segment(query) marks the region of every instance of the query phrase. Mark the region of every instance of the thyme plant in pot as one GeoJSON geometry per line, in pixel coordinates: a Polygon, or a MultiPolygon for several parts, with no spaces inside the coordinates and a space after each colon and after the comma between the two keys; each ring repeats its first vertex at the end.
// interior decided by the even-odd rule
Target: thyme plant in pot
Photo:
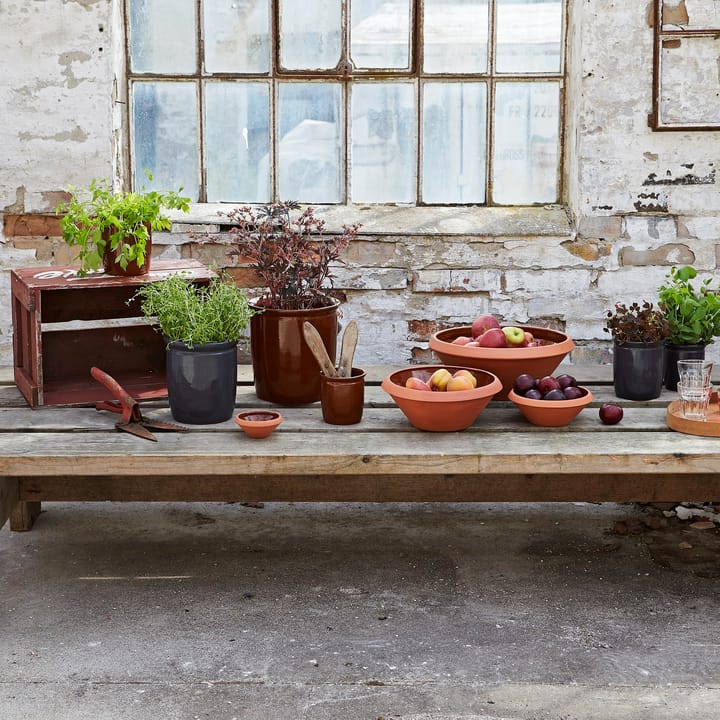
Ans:
{"type": "MultiPolygon", "coordinates": [[[[68,245],[79,247],[80,276],[103,267],[106,274],[126,276],[142,275],[149,271],[151,250],[152,232],[171,229],[171,220],[163,213],[163,209],[175,209],[188,212],[190,199],[180,195],[182,190],[166,192],[141,190],[132,192],[114,191],[105,179],[93,179],[87,189],[69,188],[70,197],[67,203],[58,203],[56,214],[62,214],[61,225],[63,238],[68,245]]],[[[148,180],[152,180],[152,175],[147,173],[148,180]]]]}
{"type": "Polygon", "coordinates": [[[634,302],[628,306],[623,303],[616,303],[613,312],[608,310],[605,331],[611,333],[614,342],[613,349],[613,374],[615,393],[618,397],[633,400],[647,400],[657,398],[661,393],[662,389],[664,365],[664,340],[669,336],[669,326],[662,311],[654,307],[652,303],[645,301],[641,304],[634,302]]]}
{"type": "Polygon", "coordinates": [[[306,320],[318,330],[331,360],[335,362],[337,341],[339,300],[333,296],[333,265],[342,262],[341,254],[357,235],[359,225],[344,226],[341,234],[327,238],[324,234],[324,221],[316,217],[312,208],[300,209],[298,202],[286,201],[253,208],[243,207],[225,214],[233,225],[230,231],[231,255],[238,257],[257,273],[265,287],[264,294],[251,301],[251,306],[259,312],[252,317],[250,328],[251,352],[256,393],[259,398],[283,405],[296,405],[318,401],[320,397],[320,376],[317,363],[304,338],[303,325],[306,320]]]}
{"type": "Polygon", "coordinates": [[[711,278],[704,279],[697,290],[691,282],[697,277],[697,270],[690,265],[679,268],[673,267],[666,277],[666,281],[659,289],[659,304],[669,325],[669,334],[665,346],[665,371],[664,384],[667,389],[676,391],[678,380],[677,361],[685,359],[704,359],[707,345],[712,344],[716,337],[720,336],[720,289],[714,290],[710,288],[711,278]]]}
{"type": "Polygon", "coordinates": [[[237,343],[253,314],[244,291],[224,278],[214,277],[207,286],[199,286],[177,273],[163,280],[142,286],[133,297],[140,299],[143,316],[155,319],[167,343],[166,367],[169,404],[173,417],[180,422],[195,424],[206,424],[222,422],[231,418],[235,405],[237,374],[237,343]]]}

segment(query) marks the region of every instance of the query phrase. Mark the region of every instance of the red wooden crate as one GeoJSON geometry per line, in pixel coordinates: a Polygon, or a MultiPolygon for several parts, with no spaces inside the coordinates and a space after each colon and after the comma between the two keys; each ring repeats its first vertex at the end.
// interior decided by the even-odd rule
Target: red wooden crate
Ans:
{"type": "Polygon", "coordinates": [[[141,285],[160,280],[179,272],[201,284],[206,284],[214,274],[203,265],[193,260],[153,261],[150,274],[132,277],[118,277],[95,273],[82,277],[77,276],[78,266],[33,267],[13,270],[11,276],[14,366],[15,382],[31,407],[47,405],[84,404],[112,398],[108,391],[90,375],[90,367],[96,366],[113,376],[132,396],[138,398],[161,397],[167,394],[165,374],[165,351],[162,337],[142,316],[138,301],[127,304],[141,285]]]}

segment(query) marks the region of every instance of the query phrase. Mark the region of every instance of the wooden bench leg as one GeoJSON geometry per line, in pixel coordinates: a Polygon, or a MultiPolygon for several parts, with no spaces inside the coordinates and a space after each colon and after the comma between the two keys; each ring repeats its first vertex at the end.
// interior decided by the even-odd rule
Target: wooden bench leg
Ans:
{"type": "Polygon", "coordinates": [[[13,531],[27,531],[31,530],[37,517],[38,517],[41,511],[41,501],[22,501],[17,503],[10,515],[10,529],[13,531]]]}
{"type": "Polygon", "coordinates": [[[12,478],[0,477],[0,529],[4,526],[6,522],[10,517],[14,509],[18,503],[19,493],[19,484],[17,478],[12,478]]]}

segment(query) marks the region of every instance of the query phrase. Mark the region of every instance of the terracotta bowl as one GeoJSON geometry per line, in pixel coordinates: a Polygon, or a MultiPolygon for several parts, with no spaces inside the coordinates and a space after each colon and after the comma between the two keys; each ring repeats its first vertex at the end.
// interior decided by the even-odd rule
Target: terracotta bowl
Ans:
{"type": "Polygon", "coordinates": [[[384,379],[381,386],[384,391],[389,394],[413,426],[421,430],[444,432],[463,430],[472,425],[492,398],[503,387],[497,377],[491,373],[483,370],[446,365],[434,365],[430,366],[413,366],[393,372],[384,379]],[[469,390],[428,392],[404,387],[408,378],[415,377],[427,381],[434,371],[444,366],[452,373],[464,368],[473,373],[477,381],[477,387],[469,390]]]}
{"type": "Polygon", "coordinates": [[[574,347],[574,343],[570,337],[562,332],[546,328],[530,326],[518,326],[531,333],[536,339],[548,341],[552,344],[536,347],[518,348],[497,348],[469,347],[452,344],[453,339],[463,335],[468,337],[471,333],[470,325],[440,331],[432,335],[428,345],[441,362],[489,371],[500,379],[503,388],[494,399],[506,399],[516,377],[524,373],[539,377],[552,374],[563,359],[574,347]]]}
{"type": "Polygon", "coordinates": [[[235,417],[235,421],[240,428],[251,438],[264,438],[270,435],[283,420],[282,416],[279,412],[268,410],[248,410],[238,413],[235,417]]]}
{"type": "Polygon", "coordinates": [[[569,425],[582,410],[592,402],[594,396],[587,388],[579,386],[586,393],[579,398],[571,400],[538,400],[526,398],[516,393],[512,389],[509,393],[509,398],[520,410],[528,421],[535,425],[546,427],[560,427],[569,425]]]}

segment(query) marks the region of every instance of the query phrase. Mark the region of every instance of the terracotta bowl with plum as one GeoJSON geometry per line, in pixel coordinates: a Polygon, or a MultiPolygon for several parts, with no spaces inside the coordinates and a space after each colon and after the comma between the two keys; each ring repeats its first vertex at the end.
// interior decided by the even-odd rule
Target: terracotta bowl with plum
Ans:
{"type": "Polygon", "coordinates": [[[579,413],[593,401],[592,393],[586,388],[578,385],[574,377],[569,374],[561,374],[557,376],[547,375],[538,378],[524,372],[516,378],[509,393],[509,398],[520,410],[526,419],[533,424],[545,427],[560,427],[568,425],[576,418],[579,413]]]}

